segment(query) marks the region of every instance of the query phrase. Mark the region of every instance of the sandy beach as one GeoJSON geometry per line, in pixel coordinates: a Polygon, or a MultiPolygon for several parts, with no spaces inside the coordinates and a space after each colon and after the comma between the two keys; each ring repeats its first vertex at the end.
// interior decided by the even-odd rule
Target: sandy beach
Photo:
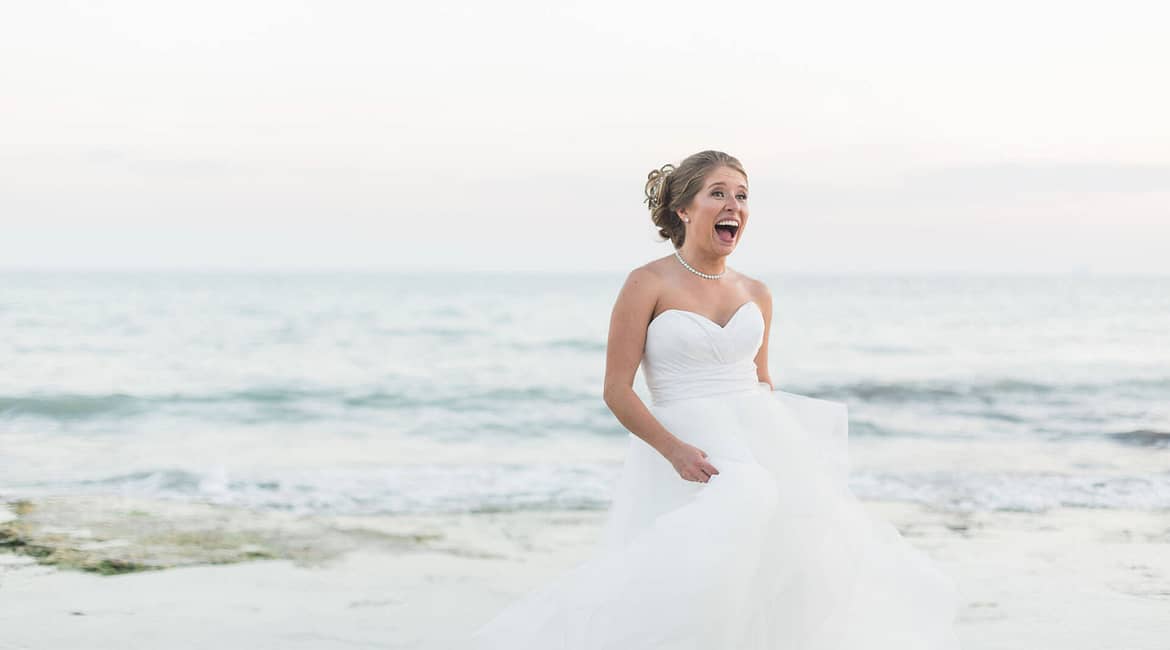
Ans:
{"type": "MultiPolygon", "coordinates": [[[[201,504],[114,497],[63,497],[8,502],[0,526],[0,649],[78,648],[450,648],[509,601],[589,556],[600,533],[604,511],[580,511],[378,517],[302,517],[201,504]]],[[[964,649],[1164,650],[1170,634],[1170,517],[1157,512],[1060,508],[1042,514],[1007,512],[964,514],[938,512],[903,502],[865,502],[872,515],[886,519],[955,578],[964,597],[958,626],[964,649]]]]}
{"type": "Polygon", "coordinates": [[[1170,138],[1167,29],[1168,3],[807,3],[265,2],[172,2],[7,3],[0,136],[0,650],[467,650],[472,634],[524,597],[630,538],[643,542],[581,572],[574,589],[541,593],[497,626],[504,650],[850,650],[1170,650],[1170,138]],[[890,538],[891,526],[954,582],[960,596],[951,635],[952,586],[890,538]],[[700,469],[726,473],[719,490],[687,484],[700,469]],[[844,486],[883,528],[871,536],[844,486]]]}

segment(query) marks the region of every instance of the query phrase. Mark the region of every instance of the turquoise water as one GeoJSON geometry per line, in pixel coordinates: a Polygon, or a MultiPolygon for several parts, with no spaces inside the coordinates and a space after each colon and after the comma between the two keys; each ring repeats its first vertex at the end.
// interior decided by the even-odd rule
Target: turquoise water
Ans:
{"type": "MultiPolygon", "coordinates": [[[[111,493],[208,500],[263,508],[354,513],[432,512],[605,507],[628,435],[600,399],[609,311],[624,274],[199,273],[195,272],[21,273],[0,273],[0,494],[111,493]]],[[[1056,506],[1170,509],[1170,277],[1073,276],[763,276],[775,296],[770,371],[778,389],[846,402],[850,408],[854,491],[863,497],[916,501],[942,508],[1039,510],[1056,506]]],[[[647,396],[640,374],[635,389],[647,396]]]]}

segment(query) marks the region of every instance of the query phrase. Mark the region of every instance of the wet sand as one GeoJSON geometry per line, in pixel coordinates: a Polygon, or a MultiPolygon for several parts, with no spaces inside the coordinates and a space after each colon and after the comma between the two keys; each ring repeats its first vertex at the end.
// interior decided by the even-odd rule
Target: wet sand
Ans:
{"type": "MultiPolygon", "coordinates": [[[[588,557],[600,535],[605,512],[535,512],[409,517],[301,517],[286,513],[262,513],[205,504],[110,497],[62,497],[8,502],[0,518],[0,650],[56,648],[381,648],[448,649],[516,597],[588,557]]],[[[965,515],[932,511],[906,502],[865,502],[872,514],[887,520],[956,579],[963,597],[958,626],[964,650],[1165,650],[1170,634],[1170,512],[1064,509],[1044,513],[992,512],[965,515]]]]}

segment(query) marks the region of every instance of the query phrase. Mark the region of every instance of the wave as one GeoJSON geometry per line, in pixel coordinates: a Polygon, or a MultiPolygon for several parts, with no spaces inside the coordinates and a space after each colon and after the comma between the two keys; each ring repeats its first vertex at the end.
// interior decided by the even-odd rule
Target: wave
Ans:
{"type": "MultiPolygon", "coordinates": [[[[414,388],[401,391],[379,390],[358,393],[339,389],[316,389],[273,387],[259,387],[218,393],[138,395],[123,393],[92,395],[68,393],[0,396],[0,418],[31,417],[62,421],[140,415],[186,406],[228,406],[263,409],[264,418],[290,417],[300,419],[324,417],[318,410],[339,407],[350,409],[395,410],[426,408],[448,409],[454,412],[476,411],[509,412],[522,405],[547,404],[587,406],[601,401],[600,394],[551,386],[540,386],[475,390],[452,386],[439,393],[414,388]]],[[[234,418],[236,412],[219,411],[205,415],[214,419],[226,415],[234,418]]]]}
{"type": "MultiPolygon", "coordinates": [[[[455,411],[477,410],[494,411],[514,410],[518,404],[596,405],[601,399],[600,393],[547,385],[481,389],[451,385],[438,391],[409,387],[402,390],[374,389],[362,392],[333,388],[264,386],[210,393],[130,394],[121,392],[92,395],[73,393],[58,393],[0,396],[0,417],[38,417],[62,420],[72,420],[114,415],[125,416],[181,405],[253,405],[263,407],[287,407],[312,404],[371,409],[449,408],[455,411]]],[[[792,388],[797,393],[849,402],[938,404],[979,403],[985,405],[1013,396],[1033,396],[1074,393],[1098,393],[1111,385],[1055,385],[1009,380],[1001,380],[977,384],[934,382],[865,382],[792,388]]],[[[1137,380],[1111,384],[1117,386],[1170,388],[1170,379],[1149,381],[1137,380]]],[[[1015,414],[980,412],[971,414],[991,418],[1015,419],[1015,414]]]]}
{"type": "Polygon", "coordinates": [[[1136,430],[1107,434],[1108,437],[1120,443],[1145,447],[1170,448],[1170,432],[1142,429],[1136,430]]]}
{"type": "Polygon", "coordinates": [[[902,403],[908,402],[931,403],[962,401],[988,401],[995,396],[1014,394],[1047,394],[1057,390],[1056,386],[1013,380],[1002,380],[980,384],[964,384],[949,382],[903,382],[899,383],[863,382],[835,385],[825,385],[807,390],[808,394],[829,399],[860,400],[864,401],[902,403]]]}
{"type": "Polygon", "coordinates": [[[537,342],[515,342],[511,344],[512,349],[527,351],[564,350],[588,353],[592,354],[605,352],[607,348],[606,342],[593,339],[572,338],[568,339],[559,339],[537,342]]]}
{"type": "Polygon", "coordinates": [[[991,404],[1001,400],[1021,398],[1033,399],[1049,397],[1057,399],[1079,396],[1098,396],[1105,392],[1127,389],[1159,391],[1170,389],[1170,378],[1132,379],[1098,383],[1042,383],[1012,379],[1002,379],[979,382],[929,381],[885,382],[858,382],[794,387],[792,391],[828,399],[885,403],[915,403],[936,404],[977,402],[983,404],[991,404]]]}
{"type": "MultiPolygon", "coordinates": [[[[91,479],[0,486],[6,497],[69,494],[99,494],[183,500],[312,514],[378,515],[506,512],[524,510],[603,510],[609,507],[614,479],[621,467],[612,461],[514,464],[424,464],[355,469],[288,470],[265,474],[231,474],[222,467],[203,472],[179,468],[144,470],[91,479]]],[[[1007,511],[1040,512],[1059,507],[1153,510],[1170,510],[1170,473],[1125,476],[1046,473],[860,472],[850,476],[850,488],[862,499],[913,502],[948,511],[1007,511]]]]}
{"type": "Polygon", "coordinates": [[[205,472],[172,467],[137,471],[90,479],[0,485],[0,492],[7,497],[70,494],[95,494],[199,501],[224,505],[295,512],[364,515],[501,512],[521,510],[597,510],[607,508],[612,481],[620,466],[613,462],[510,464],[401,465],[374,469],[338,469],[292,470],[271,474],[231,473],[221,467],[205,472]]]}
{"type": "Polygon", "coordinates": [[[144,409],[140,398],[120,393],[105,395],[81,395],[75,394],[35,395],[16,397],[0,397],[0,417],[23,416],[36,416],[62,420],[74,420],[112,414],[127,414],[144,409]]]}
{"type": "Polygon", "coordinates": [[[122,416],[150,413],[169,406],[198,405],[249,404],[269,407],[295,404],[308,400],[327,400],[338,399],[338,391],[319,391],[279,388],[255,388],[214,394],[183,394],[135,395],[123,393],[114,393],[103,395],[89,395],[68,393],[54,394],[36,394],[21,396],[0,396],[0,418],[37,417],[58,420],[74,420],[112,416],[122,416]]]}

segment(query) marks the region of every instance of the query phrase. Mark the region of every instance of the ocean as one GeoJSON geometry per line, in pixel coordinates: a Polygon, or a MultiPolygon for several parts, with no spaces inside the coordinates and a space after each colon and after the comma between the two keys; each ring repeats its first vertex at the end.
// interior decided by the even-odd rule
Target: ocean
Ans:
{"type": "MultiPolygon", "coordinates": [[[[192,500],[295,512],[377,515],[606,508],[630,435],[601,401],[608,314],[625,274],[322,272],[7,272],[0,273],[0,497],[105,494],[192,500]]],[[[844,402],[849,406],[851,488],[862,499],[910,501],[945,510],[1042,510],[1058,507],[1170,510],[1170,277],[1074,275],[769,275],[743,270],[768,282],[775,302],[770,347],[771,376],[780,390],[844,402]]],[[[648,397],[640,371],[634,389],[648,397]]]]}

